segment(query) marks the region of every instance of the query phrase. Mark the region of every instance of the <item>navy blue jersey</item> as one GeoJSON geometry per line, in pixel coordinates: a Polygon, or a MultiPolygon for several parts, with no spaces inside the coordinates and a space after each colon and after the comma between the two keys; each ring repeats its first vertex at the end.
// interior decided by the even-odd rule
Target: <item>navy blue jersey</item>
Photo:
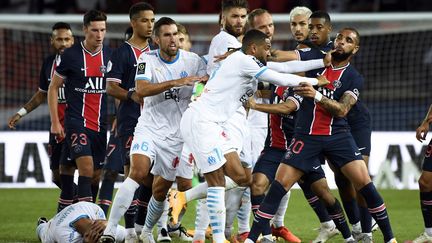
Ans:
{"type": "Polygon", "coordinates": [[[110,48],[104,47],[96,53],[92,53],[86,49],[82,43],[77,43],[70,48],[65,50],[60,63],[56,70],[56,74],[63,78],[65,82],[65,92],[67,105],[65,119],[65,126],[67,127],[71,125],[80,126],[96,131],[106,131],[107,123],[106,108],[107,110],[106,99],[106,78],[107,64],[112,52],[110,48]]]}
{"type": "MultiPolygon", "coordinates": [[[[370,121],[371,123],[370,115],[369,111],[365,104],[359,100],[358,100],[356,104],[351,109],[347,116],[348,122],[352,130],[357,130],[363,127],[370,127],[370,121]]],[[[330,51],[333,47],[333,42],[331,41],[326,45],[319,48],[305,48],[298,50],[299,58],[301,60],[307,60],[323,58],[326,54],[326,52],[330,51]]],[[[316,77],[317,73],[321,73],[323,69],[317,69],[306,72],[306,77],[316,77]]]]}
{"type": "MultiPolygon", "coordinates": [[[[112,82],[117,82],[121,88],[130,91],[135,90],[135,77],[137,60],[142,53],[150,50],[149,46],[143,49],[138,48],[126,41],[117,49],[112,54],[108,67],[107,81],[112,82]]],[[[117,123],[119,136],[121,136],[133,133],[135,127],[139,116],[140,116],[140,105],[132,100],[121,100],[117,112],[117,123]]]]}
{"type": "MultiPolygon", "coordinates": [[[[298,53],[299,59],[303,61],[315,59],[320,59],[324,58],[327,52],[331,50],[332,50],[334,45],[332,41],[331,41],[324,45],[318,48],[303,48],[295,51],[298,53]]],[[[310,77],[314,78],[317,77],[317,73],[321,73],[323,69],[314,69],[316,70],[311,70],[306,72],[305,75],[306,77],[310,77]]]]}
{"type": "Polygon", "coordinates": [[[371,129],[371,118],[369,110],[365,104],[359,99],[356,103],[351,109],[347,115],[347,120],[350,127],[352,131],[366,128],[367,129],[371,129]]]}
{"type": "MultiPolygon", "coordinates": [[[[297,112],[297,122],[295,130],[296,133],[315,135],[331,135],[336,133],[349,131],[349,127],[346,118],[333,117],[328,111],[315,102],[313,98],[304,98],[304,99],[301,105],[301,109],[297,112]]],[[[325,68],[322,74],[331,82],[324,87],[319,87],[317,92],[320,92],[324,96],[330,99],[338,101],[346,93],[353,96],[357,100],[363,85],[363,78],[353,66],[348,63],[347,65],[337,68],[333,68],[332,66],[325,68]]]]}
{"type": "MultiPolygon", "coordinates": [[[[270,114],[268,116],[268,130],[267,137],[265,143],[265,149],[270,147],[285,150],[289,147],[294,131],[296,112],[292,112],[290,115],[270,114]]],[[[289,99],[293,100],[299,108],[302,98],[302,97],[296,95],[294,96],[292,92],[293,91],[286,87],[272,86],[272,96],[271,98],[272,104],[276,104],[280,103],[285,102],[289,99]]]]}
{"type": "MultiPolygon", "coordinates": [[[[60,61],[60,55],[56,54],[53,54],[44,59],[40,72],[39,85],[39,90],[43,92],[47,92],[52,78],[57,67],[60,61]]],[[[64,85],[59,88],[58,95],[58,114],[60,123],[64,128],[64,118],[66,106],[66,100],[65,96],[64,85]]],[[[53,137],[57,143],[61,142],[63,140],[53,136],[53,137]]]]}

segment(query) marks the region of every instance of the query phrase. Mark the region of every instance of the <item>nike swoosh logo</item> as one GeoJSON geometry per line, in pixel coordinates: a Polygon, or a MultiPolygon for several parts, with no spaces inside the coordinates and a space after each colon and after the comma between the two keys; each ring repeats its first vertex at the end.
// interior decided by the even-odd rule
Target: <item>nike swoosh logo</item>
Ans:
{"type": "Polygon", "coordinates": [[[366,147],[361,147],[363,148],[359,148],[360,151],[366,149],[366,147]]]}
{"type": "Polygon", "coordinates": [[[317,170],[320,166],[315,166],[317,167],[313,167],[313,169],[317,170]]]}
{"type": "Polygon", "coordinates": [[[84,71],[88,68],[81,68],[81,71],[84,71]]]}
{"type": "Polygon", "coordinates": [[[357,156],[361,154],[360,152],[355,152],[356,157],[357,156]]]}
{"type": "Polygon", "coordinates": [[[137,67],[137,64],[132,65],[135,67],[137,67]]]}

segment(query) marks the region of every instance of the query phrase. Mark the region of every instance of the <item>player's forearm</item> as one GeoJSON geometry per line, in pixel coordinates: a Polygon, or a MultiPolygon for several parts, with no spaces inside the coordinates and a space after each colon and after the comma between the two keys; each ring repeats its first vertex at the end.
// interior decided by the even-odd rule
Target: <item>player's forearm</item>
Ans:
{"type": "Polygon", "coordinates": [[[255,106],[250,108],[255,110],[271,114],[282,114],[287,115],[294,111],[295,110],[295,106],[289,105],[289,103],[284,102],[286,103],[272,104],[255,104],[255,106]]]}
{"type": "Polygon", "coordinates": [[[312,59],[314,60],[303,61],[299,61],[277,62],[268,62],[266,66],[275,71],[285,73],[294,73],[303,72],[324,67],[324,63],[323,59],[312,59]]]}
{"type": "Polygon", "coordinates": [[[426,115],[426,118],[425,116],[424,122],[428,122],[426,123],[431,124],[432,122],[432,105],[430,105],[428,112],[426,115]]]}
{"type": "Polygon", "coordinates": [[[276,62],[284,62],[288,61],[299,60],[295,51],[288,51],[276,50],[272,50],[271,53],[269,60],[276,62]]]}
{"type": "Polygon", "coordinates": [[[302,82],[306,82],[311,84],[312,85],[317,85],[319,80],[315,78],[311,78],[303,77],[297,75],[285,73],[279,73],[272,70],[267,69],[258,77],[259,81],[264,81],[275,84],[275,85],[280,86],[297,86],[302,82]]]}
{"type": "Polygon", "coordinates": [[[141,82],[137,80],[136,88],[136,92],[141,98],[149,96],[153,96],[159,94],[176,86],[176,80],[169,81],[160,83],[151,83],[144,81],[146,82],[141,82]]]}
{"type": "Polygon", "coordinates": [[[126,100],[129,98],[127,97],[128,91],[120,87],[117,83],[109,81],[107,83],[107,94],[114,97],[115,98],[121,100],[126,100]]]}
{"type": "Polygon", "coordinates": [[[28,114],[29,113],[32,111],[45,101],[47,96],[47,93],[43,92],[39,90],[33,95],[33,97],[23,106],[24,110],[25,108],[28,114]]]}
{"type": "Polygon", "coordinates": [[[319,105],[331,114],[336,117],[337,117],[341,118],[346,116],[348,113],[351,107],[350,106],[344,103],[341,103],[337,101],[330,99],[324,96],[323,96],[321,100],[321,101],[318,102],[319,105]]]}
{"type": "Polygon", "coordinates": [[[50,86],[48,90],[48,100],[47,98],[50,113],[51,123],[59,123],[58,112],[58,88],[57,88],[50,86]]]}

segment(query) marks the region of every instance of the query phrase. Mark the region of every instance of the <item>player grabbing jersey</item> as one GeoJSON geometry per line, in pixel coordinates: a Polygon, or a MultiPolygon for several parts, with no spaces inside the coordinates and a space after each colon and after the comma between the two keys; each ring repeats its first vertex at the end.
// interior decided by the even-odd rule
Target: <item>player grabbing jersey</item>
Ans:
{"type": "MultiPolygon", "coordinates": [[[[282,85],[297,85],[302,81],[323,85],[327,83],[326,79],[304,78],[295,75],[283,74],[271,71],[264,65],[271,46],[270,41],[265,34],[257,30],[249,30],[243,39],[242,50],[234,53],[226,59],[217,71],[213,72],[201,96],[197,101],[192,103],[183,116],[181,123],[181,129],[183,138],[190,148],[199,168],[203,172],[208,184],[207,199],[208,203],[210,220],[213,227],[213,236],[216,242],[221,242],[225,241],[223,227],[225,223],[225,215],[224,196],[225,186],[224,169],[229,177],[237,179],[237,185],[248,182],[238,180],[243,172],[232,170],[234,164],[241,164],[237,153],[233,153],[229,146],[229,135],[223,125],[235,114],[238,109],[256,90],[258,81],[266,81],[282,85]]],[[[233,183],[231,182],[226,185],[232,187],[233,183]]]]}
{"type": "Polygon", "coordinates": [[[154,242],[152,230],[164,209],[164,201],[169,188],[174,180],[181,153],[183,141],[180,134],[180,120],[183,113],[189,104],[192,92],[192,84],[197,81],[202,81],[205,74],[205,64],[198,55],[178,49],[178,42],[177,27],[174,20],[164,17],[157,21],[154,27],[155,41],[158,45],[159,49],[141,55],[137,63],[136,80],[136,93],[141,97],[145,97],[145,104],[136,127],[131,147],[131,170],[127,179],[122,183],[115,198],[107,229],[105,230],[103,239],[107,242],[112,242],[115,227],[118,223],[121,216],[132,200],[133,193],[148,174],[151,166],[151,172],[154,176],[153,189],[153,195],[149,202],[148,211],[144,228],[140,237],[145,242],[154,242]]]}
{"type": "MultiPolygon", "coordinates": [[[[320,164],[315,158],[323,153],[335,167],[340,169],[351,181],[357,190],[363,195],[367,202],[369,210],[379,225],[383,233],[385,242],[395,242],[384,202],[371,181],[365,164],[357,147],[349,131],[347,122],[344,118],[356,101],[362,87],[362,78],[349,62],[350,58],[359,50],[360,37],[357,31],[351,28],[345,28],[338,32],[335,43],[335,51],[332,55],[332,66],[325,69],[323,73],[332,82],[324,87],[320,87],[317,92],[309,83],[293,88],[295,92],[304,97],[301,107],[298,113],[295,131],[291,144],[280,165],[276,174],[276,179],[272,184],[269,191],[259,209],[247,242],[255,242],[262,230],[268,223],[269,218],[274,214],[280,200],[292,186],[304,174],[313,172],[320,164]]],[[[335,222],[344,223],[342,210],[331,210],[327,207],[335,222]]],[[[347,242],[354,241],[346,237],[347,242]]]]}

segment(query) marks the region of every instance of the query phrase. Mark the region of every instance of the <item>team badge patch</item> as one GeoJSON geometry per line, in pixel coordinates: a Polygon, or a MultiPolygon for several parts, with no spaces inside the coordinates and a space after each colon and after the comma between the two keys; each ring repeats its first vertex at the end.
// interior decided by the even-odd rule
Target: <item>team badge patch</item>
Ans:
{"type": "Polygon", "coordinates": [[[335,80],[334,82],[333,80],[333,85],[335,89],[339,88],[343,85],[342,84],[340,80],[335,80]]]}
{"type": "Polygon", "coordinates": [[[107,74],[107,67],[105,65],[101,65],[103,66],[100,66],[100,72],[105,74],[106,72],[107,74]]]}
{"type": "Polygon", "coordinates": [[[145,74],[146,64],[145,62],[141,63],[138,63],[137,68],[137,75],[141,75],[145,74]]]}

